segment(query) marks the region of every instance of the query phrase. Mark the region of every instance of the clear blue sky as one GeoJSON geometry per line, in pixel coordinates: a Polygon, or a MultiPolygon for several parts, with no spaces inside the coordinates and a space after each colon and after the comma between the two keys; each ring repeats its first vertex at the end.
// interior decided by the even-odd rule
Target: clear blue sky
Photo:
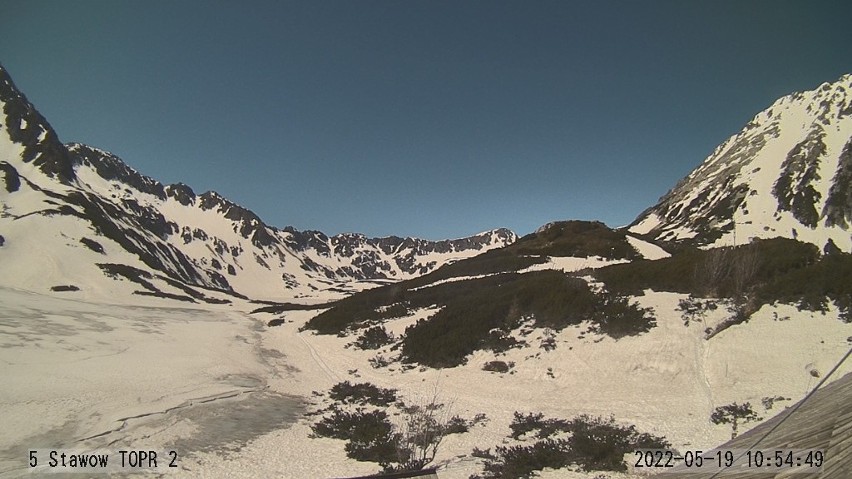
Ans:
{"type": "Polygon", "coordinates": [[[778,97],[796,90],[810,89],[852,71],[852,2],[840,1],[334,1],[76,1],[0,0],[0,59],[24,93],[49,120],[63,141],[78,141],[112,151],[141,172],[166,183],[185,182],[199,192],[212,189],[258,213],[268,224],[334,232],[356,231],[375,236],[397,234],[435,239],[464,236],[499,226],[524,234],[547,222],[562,219],[599,219],[612,226],[627,224],[703,160],[719,144],[778,97]]]}

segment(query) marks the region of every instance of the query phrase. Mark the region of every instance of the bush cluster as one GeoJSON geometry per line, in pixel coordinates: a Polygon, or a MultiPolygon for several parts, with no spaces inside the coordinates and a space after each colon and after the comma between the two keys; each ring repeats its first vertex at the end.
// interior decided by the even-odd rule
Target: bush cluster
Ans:
{"type": "Polygon", "coordinates": [[[629,298],[609,293],[598,294],[599,299],[596,310],[592,318],[593,323],[589,330],[600,334],[604,334],[617,339],[627,336],[632,336],[647,332],[656,326],[656,320],[651,314],[651,309],[643,308],[629,302],[629,298]]]}
{"type": "Polygon", "coordinates": [[[386,412],[381,410],[358,410],[354,412],[348,412],[333,408],[330,414],[311,426],[313,433],[317,436],[346,440],[345,450],[348,457],[361,461],[384,463],[392,462],[397,458],[392,424],[386,412]]]}
{"type": "MultiPolygon", "coordinates": [[[[323,416],[311,426],[314,437],[327,437],[347,441],[344,447],[348,457],[361,461],[378,463],[385,473],[418,470],[423,468],[433,460],[444,437],[448,435],[468,432],[470,428],[487,420],[484,414],[480,414],[470,421],[457,415],[450,416],[450,408],[438,401],[436,395],[419,404],[409,405],[398,399],[397,390],[381,388],[369,383],[353,384],[347,381],[336,384],[326,395],[333,401],[330,406],[309,414],[323,416]],[[395,411],[396,421],[391,420],[390,411],[395,411]]],[[[324,393],[314,392],[315,397],[324,397],[324,393]]]]}
{"type": "Polygon", "coordinates": [[[692,296],[679,305],[686,323],[701,318],[707,309],[713,309],[713,304],[700,302],[699,298],[727,298],[734,302],[734,315],[729,322],[733,324],[744,321],[763,304],[784,303],[795,304],[801,309],[813,311],[826,311],[830,300],[841,310],[841,319],[852,323],[852,255],[835,251],[821,257],[817,246],[790,239],[775,238],[767,240],[755,240],[748,245],[707,250],[685,248],[672,257],[653,261],[642,260],[626,264],[613,265],[596,270],[594,274],[596,278],[606,284],[607,289],[622,294],[639,294],[646,289],[684,293],[692,296]]]}
{"type": "Polygon", "coordinates": [[[365,330],[354,342],[353,345],[358,348],[364,350],[374,350],[393,343],[394,339],[393,335],[389,334],[385,328],[381,326],[375,326],[365,330]]]}
{"type": "Polygon", "coordinates": [[[665,449],[671,446],[665,438],[639,432],[633,425],[618,424],[613,417],[605,418],[582,415],[571,420],[547,419],[541,414],[521,414],[517,412],[511,425],[513,439],[520,439],[535,431],[536,442],[528,445],[498,446],[493,454],[488,450],[484,451],[478,450],[479,456],[485,459],[483,475],[473,477],[483,479],[529,478],[536,471],[546,468],[561,468],[574,464],[585,471],[626,471],[624,455],[636,449],[653,448],[665,449]]]}
{"type": "Polygon", "coordinates": [[[432,367],[453,367],[465,363],[468,354],[486,348],[499,353],[517,345],[517,341],[508,335],[522,320],[531,319],[536,327],[550,328],[557,331],[586,320],[594,322],[596,331],[616,337],[648,331],[656,324],[648,311],[630,304],[626,299],[614,295],[593,293],[583,279],[569,277],[558,271],[540,271],[522,274],[509,274],[468,281],[458,287],[464,290],[443,299],[444,308],[427,320],[421,320],[406,329],[402,345],[402,359],[406,362],[413,362],[432,367]]]}
{"type": "Polygon", "coordinates": [[[406,330],[402,345],[402,360],[434,367],[452,367],[464,363],[466,356],[476,350],[488,348],[500,351],[511,345],[510,341],[502,337],[518,325],[521,318],[534,317],[537,324],[560,329],[570,324],[576,324],[591,316],[594,309],[595,297],[583,280],[568,277],[557,271],[541,271],[527,274],[508,274],[467,281],[457,287],[459,291],[442,299],[445,307],[428,320],[421,320],[406,330]]]}
{"type": "Polygon", "coordinates": [[[828,301],[833,301],[840,310],[842,319],[846,322],[852,322],[852,255],[839,253],[825,256],[809,265],[777,275],[757,290],[756,300],[758,304],[771,304],[777,302],[797,304],[799,308],[814,311],[827,311],[828,301]]]}
{"type": "Polygon", "coordinates": [[[559,440],[547,439],[530,445],[498,446],[494,458],[486,458],[482,475],[471,476],[471,479],[526,479],[532,477],[535,472],[546,468],[559,469],[571,465],[573,456],[567,441],[563,439],[559,440]]]}
{"type": "Polygon", "coordinates": [[[512,439],[519,440],[532,432],[536,432],[533,437],[540,439],[546,439],[560,432],[566,432],[570,430],[570,421],[559,419],[545,419],[542,413],[535,414],[531,413],[524,415],[516,411],[512,422],[510,425],[511,432],[510,436],[512,439]]]}
{"type": "Polygon", "coordinates": [[[788,272],[807,267],[819,259],[819,251],[815,246],[790,239],[776,238],[767,240],[755,240],[748,245],[701,250],[696,248],[685,248],[671,257],[655,260],[640,260],[625,264],[612,265],[596,270],[593,275],[605,284],[609,290],[625,294],[641,294],[646,289],[692,294],[698,297],[731,297],[744,292],[742,288],[750,289],[788,272]],[[739,270],[737,265],[752,264],[755,270],[750,272],[739,270]],[[745,273],[750,273],[746,285],[739,284],[745,273]]]}
{"type": "Polygon", "coordinates": [[[329,397],[333,400],[345,404],[351,404],[370,405],[386,407],[394,404],[397,400],[397,389],[382,388],[369,383],[357,383],[353,384],[348,381],[344,381],[333,386],[329,392],[329,397]]]}

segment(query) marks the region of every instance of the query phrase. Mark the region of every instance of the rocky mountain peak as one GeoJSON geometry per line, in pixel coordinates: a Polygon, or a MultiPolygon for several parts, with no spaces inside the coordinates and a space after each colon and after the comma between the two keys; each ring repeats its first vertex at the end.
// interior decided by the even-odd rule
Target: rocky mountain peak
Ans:
{"type": "Polygon", "coordinates": [[[835,82],[825,83],[813,90],[794,93],[780,98],[745,125],[742,130],[724,142],[697,168],[660,199],[658,203],[641,214],[630,227],[631,232],[648,235],[659,240],[689,242],[701,245],[716,245],[747,241],[751,238],[792,237],[823,247],[830,239],[844,251],[852,249],[848,226],[852,220],[852,99],[852,75],[845,75],[835,82]]]}
{"type": "Polygon", "coordinates": [[[64,183],[70,183],[75,177],[72,162],[65,147],[61,143],[53,129],[46,120],[17,88],[5,68],[0,64],[0,102],[3,106],[3,126],[10,141],[22,145],[23,149],[21,160],[25,163],[31,163],[40,169],[43,173],[64,183]]]}

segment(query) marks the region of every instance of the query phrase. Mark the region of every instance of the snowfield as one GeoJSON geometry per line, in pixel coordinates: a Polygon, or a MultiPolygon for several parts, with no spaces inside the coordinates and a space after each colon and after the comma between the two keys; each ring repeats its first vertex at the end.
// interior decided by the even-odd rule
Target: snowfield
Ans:
{"type": "MultiPolygon", "coordinates": [[[[648,292],[636,300],[654,309],[658,326],[645,335],[617,340],[585,332],[585,326],[570,327],[555,335],[557,349],[547,352],[539,346],[545,330],[521,328],[514,333],[529,346],[498,355],[477,351],[464,366],[441,370],[422,368],[403,370],[398,362],[376,370],[368,362],[377,352],[345,348],[355,337],[320,336],[298,329],[321,310],[287,312],[282,315],[248,314],[255,304],[187,307],[168,300],[137,297],[120,304],[87,302],[5,288],[0,290],[0,431],[0,477],[17,477],[26,473],[26,450],[37,448],[88,449],[177,449],[181,466],[168,477],[343,477],[374,473],[379,466],[347,459],[340,439],[310,439],[310,419],[303,416],[315,391],[324,391],[340,381],[365,382],[398,389],[403,397],[411,399],[428,395],[436,388],[455,413],[467,418],[483,412],[489,421],[465,434],[448,436],[437,457],[441,479],[463,479],[481,471],[481,461],[469,455],[474,447],[484,449],[513,443],[506,439],[514,412],[543,412],[547,417],[570,418],[581,413],[608,416],[669,439],[675,448],[708,449],[730,438],[730,428],[711,424],[708,419],[715,406],[750,401],[765,419],[803,397],[848,349],[852,326],[838,320],[837,311],[804,314],[789,306],[764,307],[747,323],[735,326],[706,341],[703,331],[725,318],[722,308],[687,327],[675,309],[682,294],[648,292]],[[483,363],[496,359],[516,363],[511,373],[483,372],[483,363]],[[760,399],[770,396],[790,398],[765,412],[760,399]],[[267,320],[284,316],[285,324],[267,328],[267,320]]],[[[435,313],[428,309],[386,323],[387,329],[398,335],[415,320],[435,313]]],[[[545,471],[541,477],[595,477],[591,474],[545,471]]],[[[834,379],[852,371],[852,364],[845,364],[834,379]]],[[[395,354],[386,347],[378,352],[391,359],[395,354]]]]}

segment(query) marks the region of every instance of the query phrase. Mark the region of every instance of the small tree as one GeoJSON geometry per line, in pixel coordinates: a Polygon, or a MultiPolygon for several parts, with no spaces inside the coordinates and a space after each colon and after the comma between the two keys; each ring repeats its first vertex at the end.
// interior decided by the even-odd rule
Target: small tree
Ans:
{"type": "Polygon", "coordinates": [[[712,311],[717,309],[717,303],[711,300],[702,301],[700,298],[690,295],[688,298],[679,300],[678,306],[676,310],[681,311],[682,318],[684,322],[684,325],[688,327],[691,322],[700,321],[703,323],[705,329],[707,328],[706,317],[708,311],[712,311]]]}
{"type": "Polygon", "coordinates": [[[731,253],[729,248],[715,248],[706,252],[703,263],[696,266],[694,274],[694,283],[701,289],[703,294],[707,294],[716,297],[720,296],[720,291],[723,281],[729,277],[731,269],[731,253]]]}
{"type": "Polygon", "coordinates": [[[744,423],[753,421],[757,421],[761,419],[752,408],[750,401],[742,404],[733,403],[728,405],[717,407],[711,415],[710,420],[715,424],[732,424],[732,439],[736,437],[738,433],[738,426],[740,419],[744,423]]]}
{"type": "Polygon", "coordinates": [[[383,464],[385,472],[415,471],[420,470],[433,461],[445,436],[450,433],[452,420],[451,407],[439,402],[437,393],[415,405],[404,405],[401,421],[396,428],[397,434],[395,435],[398,465],[383,464]]]}

